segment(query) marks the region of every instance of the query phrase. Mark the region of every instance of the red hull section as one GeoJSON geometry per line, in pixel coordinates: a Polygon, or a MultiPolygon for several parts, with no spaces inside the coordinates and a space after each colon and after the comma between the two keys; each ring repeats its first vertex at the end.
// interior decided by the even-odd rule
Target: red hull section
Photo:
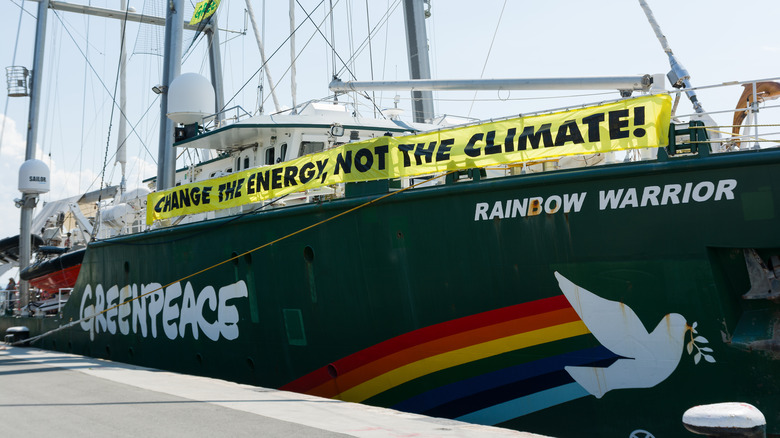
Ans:
{"type": "Polygon", "coordinates": [[[30,280],[31,285],[44,291],[57,294],[61,288],[73,288],[80,272],[81,264],[79,264],[30,280]]]}

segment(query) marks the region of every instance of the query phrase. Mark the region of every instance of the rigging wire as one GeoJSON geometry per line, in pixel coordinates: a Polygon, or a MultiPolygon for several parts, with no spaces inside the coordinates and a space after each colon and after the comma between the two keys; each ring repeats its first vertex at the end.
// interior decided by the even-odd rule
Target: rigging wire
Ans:
{"type": "MultiPolygon", "coordinates": [[[[294,60],[295,62],[302,55],[304,51],[312,41],[317,34],[316,30],[309,38],[300,51],[299,51],[294,60]]],[[[378,111],[380,115],[384,116],[381,111],[376,104],[366,93],[360,96],[365,97],[372,103],[374,111],[378,111]]],[[[273,95],[273,92],[276,88],[281,82],[274,85],[269,96],[265,97],[262,102],[264,104],[269,97],[273,95]]],[[[280,78],[280,80],[285,77],[292,67],[289,66],[283,73],[280,78]]],[[[320,22],[320,27],[328,17],[327,16],[320,22]]],[[[316,99],[317,100],[328,99],[326,98],[316,99]]],[[[287,110],[283,110],[279,112],[283,112],[287,110]]]]}
{"type": "MultiPolygon", "coordinates": [[[[150,59],[142,56],[142,71],[150,72],[156,66],[158,78],[162,76],[161,60],[163,56],[151,46],[161,47],[159,26],[141,25],[137,33],[134,45],[126,64],[127,66],[139,54],[151,55],[150,59]],[[139,46],[139,41],[145,45],[144,38],[148,43],[148,48],[139,46]],[[147,32],[140,32],[144,28],[147,32]]],[[[135,184],[140,186],[142,179],[141,172],[134,173],[136,166],[141,167],[138,163],[144,163],[147,156],[156,166],[157,162],[157,156],[151,152],[147,146],[147,142],[157,141],[147,137],[147,141],[141,140],[141,145],[146,153],[145,157],[136,156],[129,166],[128,175],[136,174],[135,184]]],[[[146,122],[146,116],[161,96],[155,93],[149,106],[139,118],[137,123],[133,124],[125,116],[125,121],[129,123],[136,136],[140,138],[136,131],[137,127],[143,123],[145,127],[149,126],[146,122]]],[[[156,5],[145,0],[141,9],[141,17],[152,17],[163,16],[162,8],[154,9],[156,5]]],[[[159,132],[159,118],[153,118],[151,123],[152,129],[147,129],[147,136],[154,132],[159,132]]],[[[148,94],[144,92],[141,96],[139,104],[144,105],[148,94]]],[[[90,183],[90,189],[97,181],[97,177],[90,183]]],[[[128,142],[130,138],[126,135],[123,144],[128,142]]],[[[115,159],[117,151],[110,158],[115,159]]]]}
{"type": "MultiPolygon", "coordinates": [[[[383,72],[382,76],[383,80],[386,65],[387,49],[387,43],[389,39],[389,28],[386,24],[390,17],[400,4],[400,0],[396,0],[391,6],[388,0],[388,6],[383,15],[368,35],[358,47],[347,61],[342,63],[344,65],[337,73],[337,77],[341,75],[345,69],[349,72],[352,78],[357,79],[355,75],[348,69],[347,62],[354,63],[354,61],[368,45],[370,51],[370,40],[372,35],[378,33],[383,26],[386,29],[384,58],[383,63],[383,72]]],[[[369,97],[368,93],[364,92],[361,96],[371,101],[376,111],[383,115],[381,110],[376,102],[375,96],[369,97]]],[[[372,77],[373,79],[373,61],[371,61],[372,77]]],[[[380,102],[382,99],[383,92],[380,92],[380,102]]]]}
{"type": "MultiPolygon", "coordinates": [[[[51,157],[52,147],[52,142],[49,137],[56,137],[53,132],[60,127],[60,134],[58,138],[64,138],[61,131],[61,121],[57,115],[57,110],[60,105],[59,94],[55,92],[59,88],[59,83],[60,75],[52,74],[53,80],[47,81],[44,85],[47,89],[45,93],[42,92],[41,98],[46,95],[50,102],[43,106],[48,114],[40,119],[50,121],[44,125],[40,130],[40,134],[41,154],[49,158],[48,166],[52,167],[52,161],[51,157]],[[45,152],[48,146],[48,153],[45,152]]],[[[58,35],[53,33],[49,37],[53,55],[45,70],[52,71],[58,71],[61,61],[61,50],[58,48],[61,40],[61,27],[58,35]]],[[[59,142],[61,147],[63,142],[59,142]]],[[[44,77],[49,75],[41,75],[44,77]]]]}
{"type": "MultiPolygon", "coordinates": [[[[316,32],[311,35],[302,49],[296,56],[295,60],[302,55],[303,50],[305,50],[316,35],[316,32]]],[[[311,99],[315,101],[328,100],[333,96],[329,95],[319,98],[311,99]]],[[[379,111],[380,114],[382,114],[380,109],[375,105],[372,99],[368,98],[373,104],[372,109],[375,111],[379,111]]],[[[280,78],[284,78],[290,70],[289,66],[283,73],[280,78]]],[[[269,97],[268,96],[262,101],[265,103],[269,97]]],[[[288,110],[283,110],[278,112],[280,113],[288,110]]],[[[275,90],[276,86],[271,90],[275,90]]],[[[327,19],[326,17],[323,21],[327,19]]]]}
{"type": "MultiPolygon", "coordinates": [[[[114,112],[117,107],[116,102],[116,97],[117,89],[119,85],[120,73],[123,67],[122,57],[120,56],[117,64],[114,88],[111,98],[114,103],[111,107],[108,130],[107,134],[103,165],[100,173],[101,177],[101,181],[99,187],[100,192],[98,196],[97,204],[98,210],[97,214],[100,215],[100,204],[102,200],[102,189],[105,188],[104,180],[108,161],[108,154],[110,146],[111,133],[113,125],[114,112]]],[[[119,53],[123,53],[125,49],[125,41],[127,22],[127,17],[129,12],[129,8],[125,8],[125,15],[122,21],[122,29],[120,41],[120,48],[119,53]]],[[[91,237],[93,239],[97,236],[100,227],[101,221],[96,218],[91,237]]],[[[113,171],[116,167],[112,167],[112,173],[111,177],[113,177],[113,171]]],[[[122,113],[120,117],[125,116],[122,113]]]]}
{"type": "MultiPolygon", "coordinates": [[[[182,56],[181,63],[184,64],[194,52],[194,51],[189,50],[193,48],[194,47],[191,45],[184,53],[182,56]]],[[[203,36],[204,35],[200,34],[196,36],[199,37],[197,41],[193,40],[192,44],[196,44],[200,42],[203,36]]],[[[203,61],[202,59],[202,65],[205,65],[206,60],[205,57],[203,61]]]]}
{"type": "MultiPolygon", "coordinates": [[[[117,106],[112,104],[110,115],[103,166],[101,172],[101,181],[99,189],[104,189],[104,178],[108,160],[108,153],[110,146],[110,141],[113,124],[114,111],[117,106]]],[[[120,72],[123,67],[122,59],[120,58],[117,64],[115,81],[113,94],[111,95],[113,101],[116,102],[116,95],[119,82],[120,72]]],[[[125,11],[125,16],[122,22],[122,28],[120,44],[120,54],[124,51],[128,11],[127,7],[125,11]]],[[[102,196],[102,191],[98,199],[98,206],[102,196]]],[[[94,228],[92,233],[96,233],[97,227],[94,228]]],[[[100,224],[96,220],[96,225],[100,224]]]]}
{"type": "MultiPolygon", "coordinates": [[[[22,0],[22,4],[19,5],[20,9],[20,14],[17,29],[16,37],[13,54],[12,61],[12,65],[15,65],[15,63],[19,41],[23,12],[27,12],[24,8],[24,0],[22,0]]],[[[10,97],[6,94],[6,99],[4,107],[2,124],[0,127],[0,154],[2,151],[2,147],[3,143],[2,140],[4,132],[5,123],[7,118],[7,113],[10,97]]]]}
{"type": "MultiPolygon", "coordinates": [[[[201,39],[203,34],[203,30],[211,23],[213,18],[216,14],[216,10],[213,14],[206,19],[199,22],[192,39],[188,48],[183,52],[189,57],[190,50],[196,42],[196,40],[201,39]]],[[[203,10],[207,12],[215,0],[208,0],[208,1],[203,10]]],[[[194,9],[196,5],[190,0],[190,4],[194,9]]]]}
{"type": "MultiPolygon", "coordinates": [[[[89,192],[95,185],[101,177],[102,173],[98,173],[92,181],[84,192],[89,192]]],[[[142,120],[148,112],[153,108],[159,99],[159,95],[155,95],[154,99],[146,110],[141,117],[142,120]]],[[[149,150],[144,143],[141,143],[144,148],[156,166],[157,163],[155,157],[149,150]]],[[[109,158],[111,161],[115,158],[117,151],[114,151],[109,158]]]]}
{"type": "MultiPolygon", "coordinates": [[[[23,5],[25,0],[22,0],[22,4],[21,5],[14,0],[11,0],[12,3],[21,9],[20,13],[26,13],[32,18],[37,21],[37,17],[30,12],[25,9],[24,9],[23,5]]],[[[17,39],[18,37],[18,32],[17,34],[17,39]]]]}
{"type": "MultiPolygon", "coordinates": [[[[439,78],[438,61],[438,42],[436,38],[437,32],[437,28],[436,26],[438,14],[431,14],[430,11],[431,5],[429,0],[427,0],[429,9],[428,12],[430,20],[431,26],[431,34],[429,38],[430,42],[431,51],[430,56],[433,60],[431,67],[432,78],[439,78]]],[[[438,93],[436,93],[436,97],[434,98],[434,102],[438,101],[438,93]]]]}
{"type": "MultiPolygon", "coordinates": [[[[319,4],[310,12],[300,4],[299,0],[295,1],[307,16],[294,30],[274,51],[262,65],[254,73],[225,104],[223,108],[220,111],[228,107],[229,105],[241,92],[262,70],[290,39],[303,25],[308,20],[315,26],[317,33],[319,33],[334,52],[334,54],[346,68],[346,63],[338,54],[322,32],[321,25],[317,25],[310,15],[317,10],[325,1],[321,0],[319,4]]],[[[352,71],[347,66],[347,70],[352,78],[356,78],[352,71]]],[[[332,17],[332,10],[327,15],[332,17]]],[[[370,99],[365,93],[363,97],[370,99]]],[[[340,0],[336,0],[336,5],[338,4],[340,0]]],[[[375,107],[376,103],[372,102],[375,107]]],[[[267,98],[262,101],[265,102],[267,98]]]]}
{"type": "MultiPolygon", "coordinates": [[[[342,70],[345,68],[352,78],[357,79],[353,72],[349,68],[346,61],[343,60],[336,50],[333,44],[327,39],[318,25],[314,21],[311,17],[311,14],[307,12],[305,8],[301,5],[299,0],[295,0],[301,9],[307,14],[306,19],[310,21],[315,27],[318,33],[320,33],[325,41],[331,49],[334,57],[334,69],[333,67],[334,75],[336,78],[335,61],[336,56],[343,66],[342,70]]],[[[330,13],[331,23],[331,33],[335,32],[333,31],[333,5],[331,0],[331,9],[330,13]]]]}
{"type": "MultiPolygon", "coordinates": [[[[346,5],[347,24],[348,40],[348,44],[350,57],[348,59],[349,64],[354,72],[355,68],[354,61],[354,42],[353,21],[352,2],[351,0],[347,0],[346,5]]],[[[357,101],[356,97],[357,93],[356,92],[354,98],[353,96],[353,101],[357,101]]]]}
{"type": "MultiPolygon", "coordinates": [[[[370,75],[372,82],[374,79],[373,54],[371,40],[371,33],[370,20],[368,0],[365,0],[366,8],[366,25],[368,33],[367,40],[368,38],[369,56],[370,75]]],[[[372,91],[372,98],[375,102],[376,98],[376,94],[375,91],[372,91]]],[[[376,111],[374,111],[374,117],[376,117],[376,111]]]]}
{"type": "MultiPolygon", "coordinates": [[[[263,114],[264,110],[263,103],[264,75],[265,74],[261,73],[258,80],[257,92],[256,95],[255,114],[263,114]]],[[[265,42],[266,16],[266,1],[264,0],[262,2],[262,30],[261,39],[265,42]]]]}
{"type": "MultiPolygon", "coordinates": [[[[63,26],[63,28],[79,51],[82,56],[86,59],[91,71],[92,71],[105,91],[111,96],[111,92],[106,85],[96,70],[93,64],[89,61],[81,47],[78,44],[67,26],[60,16],[57,10],[53,10],[55,16],[63,26]]],[[[136,136],[147,151],[149,151],[143,139],[137,131],[136,128],[137,124],[131,124],[130,125],[132,131],[136,136]]],[[[119,110],[121,115],[125,117],[126,121],[130,119],[124,114],[120,108],[119,110]]],[[[118,106],[117,100],[112,99],[113,106],[118,106]]]]}
{"type": "MultiPolygon", "coordinates": [[[[353,57],[359,56],[366,47],[369,41],[370,36],[378,32],[386,23],[390,17],[401,4],[401,0],[396,0],[391,7],[389,0],[388,1],[388,8],[383,16],[377,23],[369,34],[369,35],[358,47],[353,57]]],[[[386,31],[385,46],[385,61],[386,63],[387,51],[387,42],[389,39],[389,26],[385,27],[386,31]]],[[[337,76],[340,76],[344,71],[345,67],[343,67],[337,72],[337,76]]],[[[348,61],[352,61],[351,57],[348,61]]]]}
{"type": "MultiPolygon", "coordinates": [[[[287,68],[283,73],[280,78],[280,82],[274,85],[271,89],[271,93],[263,99],[261,104],[265,103],[269,97],[273,95],[273,93],[279,85],[281,81],[287,74],[287,73],[291,71],[291,67],[303,53],[308,46],[312,41],[317,34],[316,30],[311,35],[306,42],[303,47],[294,58],[293,63],[289,66],[287,68]]],[[[327,20],[327,16],[320,22],[320,26],[327,20]]],[[[282,112],[287,110],[283,110],[282,112]]]]}
{"type": "MultiPolygon", "coordinates": [[[[265,55],[265,46],[263,42],[260,38],[261,33],[258,29],[256,18],[253,9],[252,4],[250,0],[245,0],[247,12],[252,25],[253,32],[259,52],[261,61],[261,66],[260,71],[264,72],[269,84],[273,87],[274,82],[272,78],[270,70],[267,65],[268,59],[265,55]]],[[[281,110],[281,106],[275,93],[272,93],[275,111],[281,110]]],[[[242,57],[242,71],[244,64],[246,58],[242,57]]],[[[291,35],[288,39],[293,37],[291,35]]]]}
{"type": "MultiPolygon", "coordinates": [[[[335,49],[335,30],[333,12],[334,6],[332,0],[329,0],[330,8],[329,14],[330,18],[331,38],[331,42],[329,45],[332,51],[332,60],[333,78],[337,77],[336,76],[336,59],[337,53],[335,49]]],[[[327,41],[327,39],[323,34],[323,38],[327,41]]],[[[304,8],[301,6],[302,10],[304,8]]],[[[316,29],[319,30],[319,28],[316,29]]]]}
{"type": "MultiPolygon", "coordinates": [[[[389,26],[385,26],[385,36],[384,53],[382,69],[382,80],[385,81],[385,76],[387,64],[387,59],[389,36],[389,26]]],[[[390,10],[390,0],[387,0],[387,4],[386,15],[390,10]]],[[[380,94],[380,100],[382,102],[384,90],[380,94]]],[[[381,19],[377,24],[381,23],[381,19]]],[[[395,6],[397,7],[398,2],[395,6]]]]}
{"type": "MultiPolygon", "coordinates": [[[[487,52],[486,57],[480,77],[481,80],[484,75],[490,55],[492,51],[493,45],[495,41],[500,24],[504,14],[505,8],[508,0],[504,0],[504,3],[497,22],[495,26],[494,34],[491,41],[489,48],[487,52]]],[[[470,117],[478,91],[475,91],[473,99],[468,112],[467,117],[470,117]]]]}
{"type": "MultiPolygon", "coordinates": [[[[293,35],[289,35],[274,51],[268,58],[242,86],[236,92],[229,100],[225,102],[224,106],[220,110],[220,112],[227,108],[228,106],[254,78],[254,77],[258,75],[267,64],[281,49],[287,42],[291,37],[293,35]]],[[[324,0],[321,0],[319,4],[314,8],[314,10],[318,9],[324,2],[324,0]]],[[[295,29],[296,32],[302,26],[304,22],[301,22],[295,29]]]]}
{"type": "MultiPolygon", "coordinates": [[[[387,51],[387,46],[389,39],[389,31],[390,27],[386,24],[395,11],[401,4],[401,0],[397,0],[391,5],[389,0],[388,0],[387,7],[383,15],[374,27],[363,41],[358,47],[353,56],[353,58],[357,58],[368,45],[369,49],[371,53],[371,47],[370,43],[372,35],[378,33],[381,28],[384,27],[386,32],[385,37],[384,55],[383,62],[382,78],[384,81],[385,77],[388,49],[387,51]]],[[[384,90],[380,94],[379,101],[382,101],[384,90]]],[[[374,104],[376,107],[376,98],[374,92],[373,97],[374,104]]],[[[373,80],[373,61],[371,61],[372,75],[373,80]]],[[[343,72],[343,68],[339,71],[339,75],[343,72]]]]}
{"type": "MultiPolygon", "coordinates": [[[[258,114],[263,114],[264,110],[264,106],[263,105],[265,101],[263,98],[264,80],[265,75],[261,73],[258,81],[258,85],[256,106],[258,114]]],[[[266,0],[263,0],[262,5],[262,33],[261,37],[263,41],[266,41],[266,0]]]]}
{"type": "MultiPolygon", "coordinates": [[[[311,14],[301,5],[299,0],[295,0],[296,2],[306,14],[306,19],[310,21],[315,26],[316,30],[330,47],[334,56],[339,58],[343,66],[342,72],[345,68],[352,78],[357,79],[355,75],[351,69],[349,69],[347,62],[345,62],[337,52],[334,46],[330,43],[322,32],[320,28],[311,17],[311,14]]],[[[373,106],[382,114],[382,112],[374,101],[370,97],[367,93],[362,93],[364,94],[356,93],[371,101],[373,106]]],[[[333,34],[333,5],[331,0],[331,9],[329,14],[331,18],[331,30],[333,34]]],[[[335,71],[335,59],[334,61],[334,73],[335,71]]]]}
{"type": "MultiPolygon", "coordinates": [[[[86,108],[87,84],[89,56],[89,44],[85,48],[85,58],[82,93],[82,113],[85,113],[86,108]]],[[[80,186],[82,176],[83,164],[83,151],[85,142],[84,139],[84,133],[86,117],[81,117],[81,134],[79,156],[79,164],[78,181],[80,186]]],[[[91,16],[85,16],[86,22],[86,39],[89,40],[91,16]]]]}

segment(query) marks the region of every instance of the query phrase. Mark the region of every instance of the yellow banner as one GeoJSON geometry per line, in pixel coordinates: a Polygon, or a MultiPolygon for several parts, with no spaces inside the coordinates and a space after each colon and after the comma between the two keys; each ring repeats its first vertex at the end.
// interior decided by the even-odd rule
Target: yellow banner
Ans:
{"type": "Polygon", "coordinates": [[[238,206],[270,199],[291,193],[339,183],[389,179],[495,165],[539,160],[570,155],[601,153],[631,149],[667,146],[671,109],[671,98],[667,95],[652,95],[592,107],[518,118],[400,137],[381,137],[345,145],[271,166],[260,167],[201,182],[193,183],[149,194],[147,200],[147,225],[156,220],[238,206]]]}
{"type": "Polygon", "coordinates": [[[189,24],[194,25],[213,15],[219,5],[220,0],[204,0],[196,4],[193,14],[192,18],[189,24]]]}

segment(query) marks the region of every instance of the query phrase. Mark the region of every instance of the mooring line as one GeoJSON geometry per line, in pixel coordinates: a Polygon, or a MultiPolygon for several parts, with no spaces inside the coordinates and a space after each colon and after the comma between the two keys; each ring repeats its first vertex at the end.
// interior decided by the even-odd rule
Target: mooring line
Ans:
{"type": "Polygon", "coordinates": [[[463,169],[456,169],[432,177],[399,190],[391,192],[325,219],[276,239],[272,241],[237,255],[159,287],[146,293],[140,295],[108,308],[102,311],[68,323],[57,328],[33,337],[11,343],[12,346],[35,342],[42,338],[89,320],[107,312],[118,308],[123,305],[127,305],[134,301],[166,288],[174,284],[188,279],[220,266],[251,253],[262,249],[338,218],[380,201],[418,186],[462,170],[463,169]]]}

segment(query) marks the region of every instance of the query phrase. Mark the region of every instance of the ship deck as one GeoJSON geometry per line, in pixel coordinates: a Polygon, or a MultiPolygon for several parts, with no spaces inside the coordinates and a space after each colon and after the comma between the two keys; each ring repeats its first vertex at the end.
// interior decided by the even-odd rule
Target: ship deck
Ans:
{"type": "Polygon", "coordinates": [[[0,351],[0,414],[3,419],[3,436],[116,436],[120,437],[155,436],[246,436],[285,437],[296,436],[319,437],[388,437],[409,436],[434,437],[541,437],[537,435],[425,416],[229,382],[221,380],[180,374],[57,352],[2,345],[0,351]]]}

